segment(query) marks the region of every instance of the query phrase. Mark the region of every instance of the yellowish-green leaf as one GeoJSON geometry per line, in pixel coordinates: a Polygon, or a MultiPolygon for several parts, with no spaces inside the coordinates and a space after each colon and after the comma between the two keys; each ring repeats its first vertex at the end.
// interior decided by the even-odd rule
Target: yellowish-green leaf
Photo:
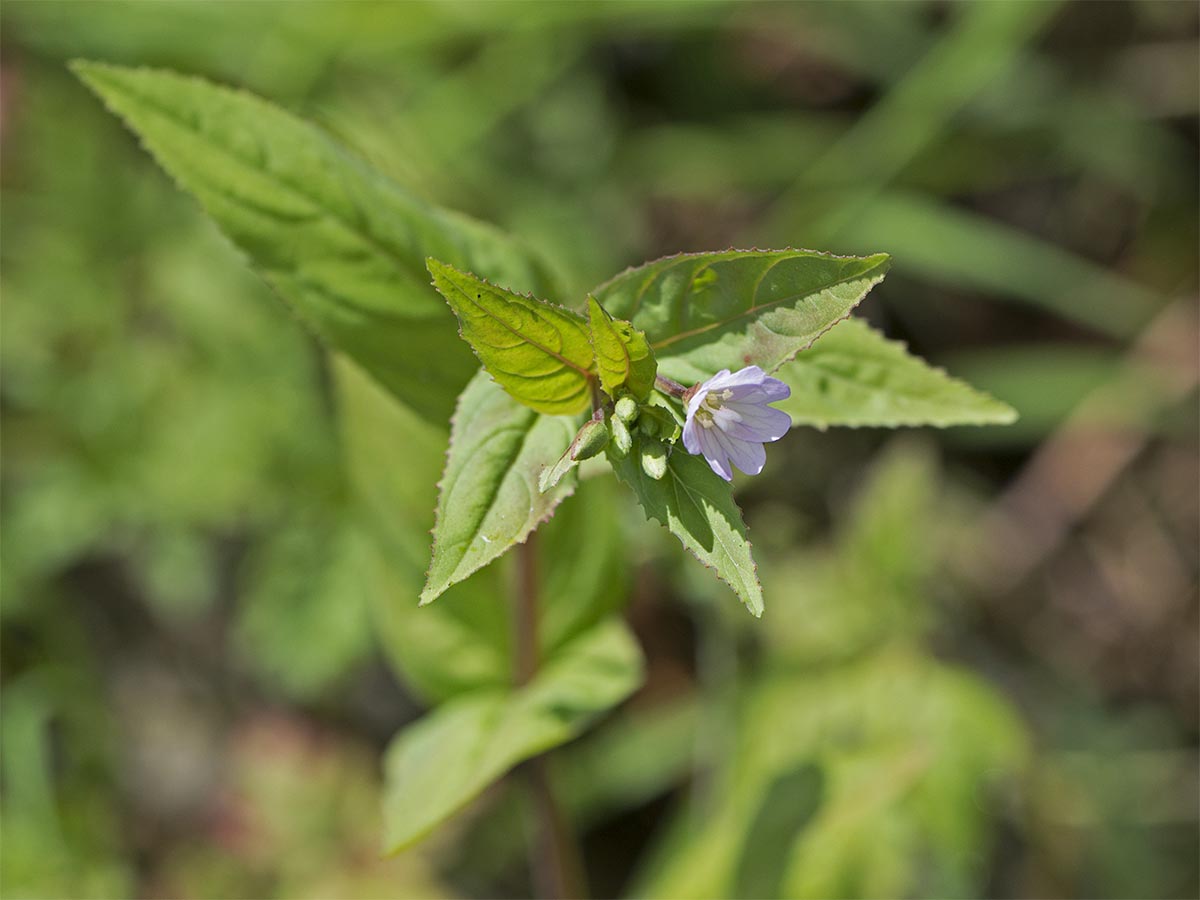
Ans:
{"type": "Polygon", "coordinates": [[[587,322],[580,314],[554,304],[501,288],[432,258],[426,261],[435,286],[459,318],[462,335],[491,376],[518,402],[538,412],[555,415],[579,413],[588,406],[594,381],[592,349],[587,322]]]}
{"type": "Polygon", "coordinates": [[[654,384],[657,367],[653,353],[644,334],[627,321],[614,318],[590,295],[588,301],[589,320],[597,370],[603,389],[613,398],[626,391],[641,401],[649,395],[654,384]]]}

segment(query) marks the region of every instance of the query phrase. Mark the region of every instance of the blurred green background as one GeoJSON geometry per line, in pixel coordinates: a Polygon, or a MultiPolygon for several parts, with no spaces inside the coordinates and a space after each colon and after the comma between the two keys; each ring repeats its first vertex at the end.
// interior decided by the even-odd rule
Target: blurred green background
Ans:
{"type": "Polygon", "coordinates": [[[1014,427],[914,433],[797,430],[774,449],[763,476],[739,484],[767,595],[761,623],[626,502],[615,514],[636,552],[629,617],[649,657],[647,685],[595,732],[556,753],[556,773],[597,896],[1196,897],[1198,804],[1197,152],[1200,14],[1195,3],[149,3],[9,1],[3,5],[0,72],[3,485],[2,891],[5,897],[525,897],[521,794],[503,785],[418,849],[386,861],[378,855],[380,753],[393,732],[420,714],[424,689],[400,675],[405,623],[364,599],[360,537],[350,520],[342,403],[327,359],[212,226],[64,66],[73,57],[169,67],[248,88],[314,120],[420,197],[500,224],[543,252],[578,295],[626,265],[681,250],[792,246],[894,254],[894,269],[862,310],[891,336],[1019,409],[1014,427]]]}

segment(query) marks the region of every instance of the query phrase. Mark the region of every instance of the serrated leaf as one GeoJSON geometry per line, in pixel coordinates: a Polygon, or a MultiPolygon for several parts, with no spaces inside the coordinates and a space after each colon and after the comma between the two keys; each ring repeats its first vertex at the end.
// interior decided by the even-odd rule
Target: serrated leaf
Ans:
{"type": "Polygon", "coordinates": [[[343,351],[398,397],[429,420],[446,422],[458,393],[475,371],[474,361],[458,339],[444,305],[428,287],[423,260],[431,254],[523,289],[548,290],[548,278],[517,244],[485,225],[422,203],[342,149],[317,128],[252,95],[167,71],[130,68],[76,61],[72,69],[135,132],[159,163],[191,194],[302,319],[332,347],[343,351]]]}
{"type": "Polygon", "coordinates": [[[844,257],[804,250],[752,251],[733,250],[715,253],[678,254],[633,268],[596,289],[594,296],[612,315],[627,319],[646,334],[662,373],[683,383],[695,383],[722,369],[736,370],[752,364],[772,372],[848,314],[884,276],[891,262],[888,254],[844,257]]]}
{"type": "Polygon", "coordinates": [[[762,616],[763,600],[746,528],[739,509],[733,499],[731,486],[714,473],[703,458],[686,453],[678,444],[672,447],[667,462],[665,475],[660,479],[654,479],[644,471],[641,460],[640,436],[624,459],[609,455],[616,476],[632,488],[647,515],[665,525],[697,559],[714,570],[719,578],[730,586],[754,616],[762,616]]]}
{"type": "Polygon", "coordinates": [[[602,388],[613,398],[624,390],[640,400],[645,400],[654,385],[657,367],[653,353],[644,334],[627,321],[615,319],[590,295],[588,301],[589,321],[596,365],[602,388]]]}
{"type": "Polygon", "coordinates": [[[1006,424],[1016,421],[1016,410],[908,353],[904,343],[889,340],[862,320],[850,319],[833,328],[774,374],[791,386],[791,396],[776,405],[791,415],[794,423],[823,428],[830,425],[891,427],[929,425],[936,426],[1006,424]]]}
{"type": "Polygon", "coordinates": [[[574,429],[570,418],[543,416],[521,405],[497,386],[486,372],[480,371],[464,390],[453,418],[445,471],[440,488],[435,527],[433,555],[420,604],[429,603],[449,587],[496,559],[550,517],[558,503],[572,492],[575,480],[567,478],[546,492],[538,491],[538,479],[543,468],[554,463],[571,440],[574,429]]]}
{"type": "Polygon", "coordinates": [[[554,304],[494,286],[486,281],[431,258],[426,262],[434,284],[459,318],[462,338],[471,346],[482,365],[513,398],[531,409],[550,415],[571,414],[583,411],[591,401],[593,353],[586,320],[577,313],[554,304]]]}
{"type": "Polygon", "coordinates": [[[564,646],[527,686],[514,691],[484,691],[449,701],[400,733],[389,747],[385,762],[386,783],[384,806],[386,851],[395,853],[418,840],[465,805],[517,763],[563,743],[580,733],[591,719],[625,699],[641,683],[642,654],[627,628],[617,619],[609,619],[564,646]]]}

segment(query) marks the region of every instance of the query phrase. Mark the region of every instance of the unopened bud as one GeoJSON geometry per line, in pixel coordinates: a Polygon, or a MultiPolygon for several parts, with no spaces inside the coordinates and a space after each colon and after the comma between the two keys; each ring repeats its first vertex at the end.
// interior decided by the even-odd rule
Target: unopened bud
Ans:
{"type": "Polygon", "coordinates": [[[638,418],[638,406],[635,400],[629,396],[625,396],[617,401],[615,407],[615,416],[627,424],[631,424],[638,418]]]}
{"type": "Polygon", "coordinates": [[[664,444],[656,440],[644,442],[641,454],[641,466],[646,475],[655,480],[661,480],[665,475],[667,470],[668,450],[664,444]]]}
{"type": "Polygon", "coordinates": [[[628,454],[632,445],[632,437],[627,426],[624,421],[614,416],[610,420],[610,425],[612,433],[612,446],[616,450],[618,455],[622,458],[628,454]]]}
{"type": "Polygon", "coordinates": [[[594,457],[604,449],[609,440],[609,430],[603,421],[595,420],[589,420],[581,428],[574,439],[571,454],[573,460],[585,460],[594,457]]]}

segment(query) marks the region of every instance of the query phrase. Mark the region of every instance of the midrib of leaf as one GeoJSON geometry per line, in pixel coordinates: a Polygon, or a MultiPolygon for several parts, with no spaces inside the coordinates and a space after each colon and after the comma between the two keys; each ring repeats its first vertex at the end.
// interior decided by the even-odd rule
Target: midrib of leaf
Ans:
{"type": "MultiPolygon", "coordinates": [[[[858,275],[839,279],[828,283],[816,291],[792,294],[761,305],[752,305],[746,309],[726,319],[676,334],[660,340],[652,345],[652,349],[658,350],[671,344],[719,328],[724,327],[740,319],[774,307],[784,303],[790,303],[795,301],[849,282],[866,278],[871,269],[858,275]]],[[[773,269],[790,258],[785,257],[775,261],[758,277],[752,296],[756,298],[761,286],[762,282],[773,269]]],[[[882,281],[882,276],[871,278],[871,287],[882,281]]],[[[654,276],[656,280],[675,266],[662,270],[654,276]]],[[[711,263],[697,271],[692,278],[712,267],[711,263]]],[[[688,294],[692,293],[689,285],[688,294]]]]}
{"type": "MultiPolygon", "coordinates": [[[[582,375],[586,381],[590,381],[592,377],[590,370],[582,368],[559,353],[531,339],[509,325],[486,308],[475,301],[457,282],[451,281],[453,288],[465,298],[468,302],[521,341],[529,344],[556,359],[564,365],[582,375]]],[[[520,375],[522,374],[510,372],[507,374],[520,375]]],[[[568,312],[563,309],[564,315],[568,312]]]]}
{"type": "MultiPolygon", "coordinates": [[[[271,180],[343,227],[347,232],[363,241],[379,254],[390,260],[397,269],[406,270],[411,268],[396,251],[330,206],[292,181],[282,177],[277,172],[213,139],[195,122],[121,81],[114,82],[101,78],[110,88],[133,98],[141,105],[185,132],[202,140],[206,147],[256,174],[268,176],[271,180]]],[[[192,178],[207,186],[208,190],[234,200],[241,205],[261,210],[260,204],[250,202],[198,173],[195,167],[177,163],[172,166],[163,165],[169,172],[174,168],[187,170],[192,178]]],[[[84,71],[91,73],[107,71],[107,66],[91,64],[84,71]]],[[[257,98],[245,92],[233,90],[233,94],[257,103],[257,98]]],[[[360,162],[344,152],[339,150],[353,166],[360,166],[360,162]]],[[[288,218],[273,211],[262,211],[273,218],[288,218]]],[[[150,147],[154,141],[144,136],[140,139],[150,147]]],[[[112,110],[124,120],[128,116],[119,110],[112,110]]],[[[328,140],[322,133],[321,139],[328,140]]]]}

